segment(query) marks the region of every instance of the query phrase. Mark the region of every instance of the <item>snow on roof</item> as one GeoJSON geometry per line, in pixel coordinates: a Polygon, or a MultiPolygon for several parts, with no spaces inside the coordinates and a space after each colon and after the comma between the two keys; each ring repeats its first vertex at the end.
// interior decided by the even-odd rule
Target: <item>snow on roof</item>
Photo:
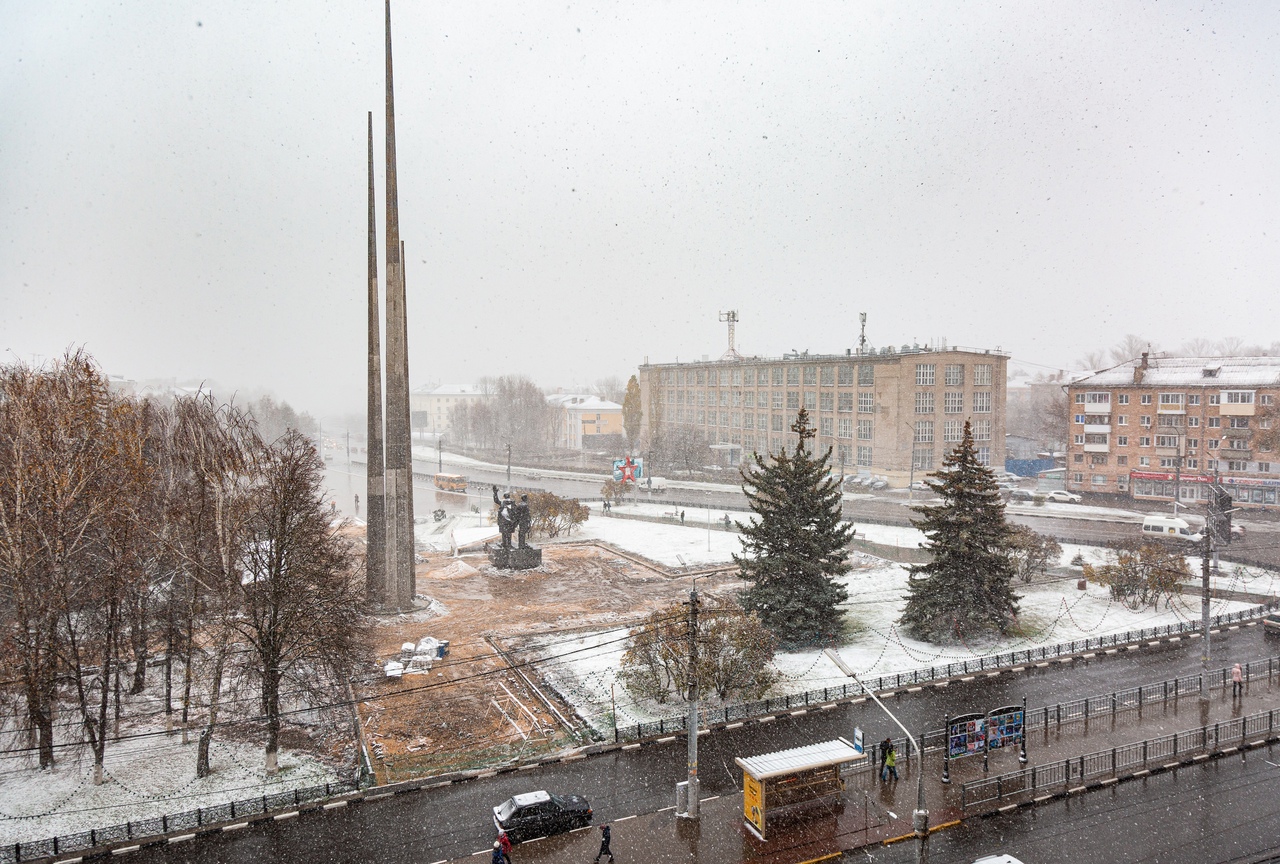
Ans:
{"type": "Polygon", "coordinates": [[[513,800],[518,807],[523,807],[531,805],[550,801],[550,797],[548,793],[540,790],[535,792],[513,795],[513,800]]]}
{"type": "Polygon", "coordinates": [[[1141,365],[1141,360],[1131,361],[1116,367],[1098,372],[1077,382],[1078,386],[1116,387],[1121,386],[1166,387],[1186,386],[1215,388],[1222,387],[1280,387],[1280,357],[1257,356],[1253,357],[1187,357],[1149,358],[1141,384],[1134,384],[1134,369],[1141,365]]]}
{"type": "Polygon", "coordinates": [[[584,394],[552,394],[547,397],[548,402],[574,410],[591,411],[620,411],[623,407],[617,403],[592,395],[584,394]]]}
{"type": "Polygon", "coordinates": [[[472,386],[453,384],[444,384],[433,387],[425,386],[414,389],[412,392],[422,395],[445,396],[483,395],[478,389],[472,386]]]}
{"type": "Polygon", "coordinates": [[[866,755],[855,750],[853,746],[843,740],[837,739],[782,751],[745,758],[735,758],[735,763],[756,780],[760,780],[864,759],[866,755]]]}

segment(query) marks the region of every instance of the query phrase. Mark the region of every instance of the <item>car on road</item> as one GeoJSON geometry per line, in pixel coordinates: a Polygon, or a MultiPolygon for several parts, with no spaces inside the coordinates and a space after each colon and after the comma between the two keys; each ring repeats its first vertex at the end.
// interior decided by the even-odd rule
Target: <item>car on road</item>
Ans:
{"type": "Polygon", "coordinates": [[[532,839],[563,833],[590,825],[592,821],[592,811],[586,798],[578,795],[559,796],[540,789],[539,791],[515,795],[493,809],[493,821],[497,832],[506,832],[511,841],[517,843],[532,839]]]}
{"type": "Polygon", "coordinates": [[[1264,632],[1269,634],[1280,635],[1280,612],[1273,612],[1266,615],[1262,620],[1264,632]]]}
{"type": "Polygon", "coordinates": [[[1037,500],[1044,500],[1044,496],[1029,490],[1019,488],[1010,490],[1009,497],[1010,502],[1033,502],[1037,500]]]}
{"type": "Polygon", "coordinates": [[[1080,495],[1063,490],[1052,490],[1044,494],[1045,500],[1061,503],[1072,503],[1076,504],[1081,503],[1082,499],[1080,495]]]}
{"type": "Polygon", "coordinates": [[[916,481],[910,484],[909,489],[912,491],[932,491],[930,486],[924,481],[916,481]]]}

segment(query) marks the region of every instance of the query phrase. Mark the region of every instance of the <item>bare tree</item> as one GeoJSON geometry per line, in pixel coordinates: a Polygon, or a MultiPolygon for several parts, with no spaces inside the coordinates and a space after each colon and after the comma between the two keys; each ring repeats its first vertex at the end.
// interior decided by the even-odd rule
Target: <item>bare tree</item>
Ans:
{"type": "Polygon", "coordinates": [[[296,430],[289,430],[265,451],[260,462],[259,483],[253,491],[242,553],[245,568],[239,582],[239,608],[230,625],[248,650],[250,677],[258,682],[268,732],[265,759],[267,773],[276,773],[282,710],[282,683],[289,681],[300,689],[317,690],[327,681],[329,692],[349,679],[355,663],[363,657],[368,628],[363,611],[363,592],[358,579],[358,557],[350,543],[340,537],[330,524],[332,516],[324,501],[323,464],[313,445],[296,430]]]}
{"type": "Polygon", "coordinates": [[[1110,349],[1110,358],[1112,363],[1117,365],[1138,359],[1145,352],[1155,352],[1159,346],[1146,339],[1135,334],[1127,334],[1124,338],[1110,349]]]}
{"type": "Polygon", "coordinates": [[[1105,364],[1105,355],[1103,351],[1099,350],[1090,350],[1081,355],[1076,362],[1077,369],[1091,371],[1095,371],[1103,368],[1105,364]]]}
{"type": "Polygon", "coordinates": [[[70,351],[51,366],[37,369],[21,364],[0,368],[0,613],[3,617],[6,675],[21,683],[29,725],[35,730],[40,765],[47,768],[54,762],[53,717],[58,695],[57,679],[65,645],[64,622],[82,600],[76,593],[83,579],[93,580],[92,563],[99,525],[118,504],[107,493],[114,455],[103,428],[111,414],[112,399],[105,380],[84,351],[70,351]]]}
{"type": "Polygon", "coordinates": [[[1244,339],[1237,336],[1230,336],[1220,339],[1216,345],[1217,354],[1226,357],[1242,355],[1242,348],[1244,344],[1244,339]]]}
{"type": "Polygon", "coordinates": [[[626,390],[626,384],[619,376],[607,376],[596,381],[591,390],[592,394],[602,399],[616,403],[621,404],[626,390]]]}

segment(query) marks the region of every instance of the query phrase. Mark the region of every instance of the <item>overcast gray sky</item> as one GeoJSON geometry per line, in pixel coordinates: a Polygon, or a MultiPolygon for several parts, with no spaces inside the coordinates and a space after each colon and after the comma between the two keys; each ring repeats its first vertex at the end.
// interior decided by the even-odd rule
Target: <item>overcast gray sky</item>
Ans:
{"type": "MultiPolygon", "coordinates": [[[[1280,9],[1261,3],[668,3],[398,2],[393,5],[402,236],[407,245],[411,382],[469,382],[481,375],[523,371],[549,387],[632,373],[639,363],[719,355],[726,339],[716,312],[737,308],[743,352],[840,351],[855,344],[860,310],[873,346],[946,336],[952,344],[1009,349],[1017,360],[1057,367],[1134,331],[1172,346],[1198,336],[1277,340],[1280,247],[1280,9]]],[[[381,197],[383,83],[381,2],[0,0],[0,346],[28,359],[84,343],[109,372],[136,377],[202,377],[245,388],[263,387],[312,412],[359,410],[364,400],[366,112],[373,109],[381,197]]]]}

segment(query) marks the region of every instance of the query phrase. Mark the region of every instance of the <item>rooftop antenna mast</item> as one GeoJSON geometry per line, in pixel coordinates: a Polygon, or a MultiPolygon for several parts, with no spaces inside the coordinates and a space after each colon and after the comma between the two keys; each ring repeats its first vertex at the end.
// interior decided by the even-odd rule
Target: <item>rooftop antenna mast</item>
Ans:
{"type": "Polygon", "coordinates": [[[859,318],[861,327],[860,334],[858,352],[861,355],[865,354],[867,345],[866,338],[866,326],[867,314],[864,312],[859,313],[859,318]]]}
{"type": "Polygon", "coordinates": [[[738,314],[736,310],[719,313],[719,321],[724,322],[728,324],[728,350],[722,355],[721,360],[736,360],[741,359],[741,355],[736,351],[735,342],[735,327],[738,320],[738,314]]]}

